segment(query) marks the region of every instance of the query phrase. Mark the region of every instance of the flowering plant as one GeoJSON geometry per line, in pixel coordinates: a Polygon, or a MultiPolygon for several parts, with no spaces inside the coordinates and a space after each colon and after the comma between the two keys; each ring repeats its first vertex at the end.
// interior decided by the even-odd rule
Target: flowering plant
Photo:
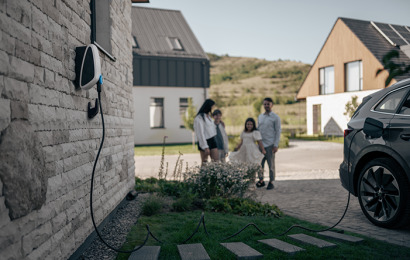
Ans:
{"type": "Polygon", "coordinates": [[[227,163],[219,162],[211,162],[203,165],[202,167],[198,166],[192,167],[187,174],[186,182],[191,183],[193,186],[195,191],[203,198],[211,198],[218,196],[225,198],[232,197],[244,197],[251,183],[254,181],[256,174],[260,174],[262,170],[261,166],[258,164],[238,162],[231,162],[227,163]]]}

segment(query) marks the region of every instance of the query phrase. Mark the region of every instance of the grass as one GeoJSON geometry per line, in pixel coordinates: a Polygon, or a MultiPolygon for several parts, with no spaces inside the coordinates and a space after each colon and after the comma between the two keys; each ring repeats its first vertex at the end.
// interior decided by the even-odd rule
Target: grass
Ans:
{"type": "MultiPolygon", "coordinates": [[[[182,154],[197,153],[198,153],[197,147],[196,144],[194,150],[192,147],[192,143],[188,144],[178,144],[180,145],[166,144],[165,147],[165,155],[178,155],[180,151],[182,154]]],[[[162,144],[158,144],[160,145],[150,146],[135,146],[134,149],[134,156],[148,156],[161,155],[162,153],[162,144]]]]}
{"type": "MultiPolygon", "coordinates": [[[[265,236],[256,231],[253,227],[249,227],[239,235],[224,242],[243,242],[263,254],[265,259],[279,259],[290,258],[287,254],[276,250],[256,241],[263,239],[274,238],[274,234],[279,234],[292,225],[297,224],[316,229],[320,229],[325,227],[287,216],[280,218],[235,216],[231,214],[213,213],[205,213],[205,221],[207,229],[213,238],[207,236],[202,226],[188,243],[201,243],[212,259],[236,259],[234,255],[220,245],[216,238],[221,239],[229,236],[238,231],[248,223],[253,222],[263,231],[270,235],[265,236]]],[[[160,259],[180,259],[176,245],[190,236],[197,226],[201,215],[200,211],[179,213],[169,213],[139,218],[137,225],[133,226],[127,237],[127,241],[121,250],[130,250],[144,241],[147,233],[145,225],[148,224],[152,233],[160,240],[167,244],[162,245],[150,237],[146,245],[161,245],[160,259]]],[[[410,259],[410,248],[402,247],[375,240],[364,236],[346,232],[350,235],[365,238],[364,242],[359,245],[327,240],[338,245],[335,249],[319,249],[315,246],[303,245],[292,241],[285,235],[278,239],[301,247],[307,250],[290,257],[296,259],[410,259]]],[[[303,233],[320,238],[314,233],[295,228],[289,234],[303,233]]],[[[119,254],[117,259],[128,259],[129,254],[119,254]]]]}
{"type": "Polygon", "coordinates": [[[339,143],[343,144],[344,142],[344,137],[334,136],[317,135],[312,135],[300,134],[293,137],[291,138],[294,139],[302,140],[315,141],[323,141],[339,143]]]}

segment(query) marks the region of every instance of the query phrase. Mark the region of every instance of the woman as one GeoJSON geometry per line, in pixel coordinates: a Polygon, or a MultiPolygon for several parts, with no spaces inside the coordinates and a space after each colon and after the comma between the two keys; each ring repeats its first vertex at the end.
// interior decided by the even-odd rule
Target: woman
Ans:
{"type": "Polygon", "coordinates": [[[207,99],[202,106],[198,112],[194,120],[194,129],[198,143],[198,149],[200,152],[201,157],[202,165],[208,161],[208,156],[211,156],[212,161],[218,161],[218,150],[217,145],[215,139],[216,134],[217,134],[216,130],[216,126],[211,118],[210,114],[215,104],[214,100],[207,99]]]}
{"type": "Polygon", "coordinates": [[[266,152],[262,144],[261,140],[262,140],[260,132],[257,130],[255,122],[253,118],[248,118],[245,123],[245,127],[244,131],[240,135],[241,139],[241,143],[235,148],[235,152],[232,152],[229,156],[230,161],[240,161],[244,162],[260,164],[266,152]],[[259,148],[255,143],[258,142],[259,148]]]}

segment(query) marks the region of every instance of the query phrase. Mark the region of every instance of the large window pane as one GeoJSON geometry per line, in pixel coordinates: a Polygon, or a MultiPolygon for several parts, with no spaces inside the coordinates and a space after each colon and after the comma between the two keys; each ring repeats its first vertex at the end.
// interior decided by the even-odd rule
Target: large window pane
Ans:
{"type": "Polygon", "coordinates": [[[333,94],[334,92],[334,67],[332,66],[328,66],[330,67],[327,67],[319,69],[319,77],[320,89],[320,93],[321,95],[328,94],[333,94]]]}
{"type": "Polygon", "coordinates": [[[346,64],[345,66],[346,78],[346,91],[358,91],[362,90],[362,62],[360,61],[354,61],[356,62],[351,62],[346,64]]]}
{"type": "Polygon", "coordinates": [[[334,92],[334,67],[332,66],[325,68],[325,94],[333,94],[334,92]]]}
{"type": "Polygon", "coordinates": [[[153,128],[164,128],[164,112],[163,103],[164,99],[162,98],[151,98],[150,111],[150,127],[153,128]]]}
{"type": "Polygon", "coordinates": [[[184,124],[184,120],[182,119],[186,116],[188,105],[188,98],[180,98],[180,106],[179,110],[180,114],[180,128],[185,128],[184,124]]]}

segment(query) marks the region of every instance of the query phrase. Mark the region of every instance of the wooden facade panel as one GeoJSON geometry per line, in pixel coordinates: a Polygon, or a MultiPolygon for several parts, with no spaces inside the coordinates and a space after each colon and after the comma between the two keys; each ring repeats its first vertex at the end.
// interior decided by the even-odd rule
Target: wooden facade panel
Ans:
{"type": "Polygon", "coordinates": [[[383,74],[376,77],[376,71],[384,66],[382,65],[365,46],[349,28],[345,25],[343,21],[339,19],[336,23],[304,82],[299,91],[297,98],[299,99],[303,99],[307,97],[319,95],[319,69],[328,66],[334,66],[335,86],[335,93],[341,93],[345,92],[345,64],[349,62],[361,60],[363,68],[363,90],[367,90],[380,89],[384,88],[384,83],[387,76],[387,72],[383,72],[383,74]]]}
{"type": "Polygon", "coordinates": [[[159,84],[159,65],[158,60],[154,59],[151,59],[150,62],[150,85],[154,86],[158,86],[159,84]]]}
{"type": "Polygon", "coordinates": [[[167,65],[167,61],[165,60],[159,60],[159,86],[167,86],[168,78],[167,65]]]}
{"type": "Polygon", "coordinates": [[[134,78],[133,82],[134,86],[154,86],[187,87],[209,87],[209,61],[203,65],[204,61],[198,60],[157,58],[147,57],[142,57],[134,56],[133,61],[133,72],[134,78]]]}
{"type": "Polygon", "coordinates": [[[141,85],[149,86],[150,84],[150,71],[149,60],[147,59],[141,59],[141,85]]]}
{"type": "Polygon", "coordinates": [[[141,61],[138,59],[133,59],[133,84],[134,86],[141,85],[141,64],[140,66],[141,61]]]}
{"type": "Polygon", "coordinates": [[[193,65],[193,86],[196,87],[201,87],[203,86],[202,75],[202,66],[201,62],[194,62],[193,65]]]}
{"type": "Polygon", "coordinates": [[[177,60],[177,68],[176,72],[177,76],[177,86],[186,86],[185,79],[185,66],[184,61],[177,60]]]}
{"type": "Polygon", "coordinates": [[[171,86],[177,86],[176,69],[176,61],[174,60],[169,60],[171,61],[167,61],[168,65],[168,84],[166,85],[171,86]]]}
{"type": "Polygon", "coordinates": [[[185,86],[193,86],[193,70],[193,66],[194,62],[188,61],[186,61],[185,64],[185,86]]]}

